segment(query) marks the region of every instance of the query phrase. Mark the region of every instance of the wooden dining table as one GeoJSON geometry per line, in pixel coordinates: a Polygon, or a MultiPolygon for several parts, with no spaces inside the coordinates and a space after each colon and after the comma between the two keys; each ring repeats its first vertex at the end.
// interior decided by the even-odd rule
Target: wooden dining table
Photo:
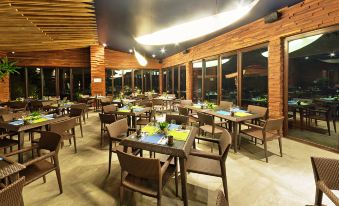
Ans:
{"type": "Polygon", "coordinates": [[[112,113],[116,114],[117,115],[126,116],[128,118],[129,126],[132,128],[136,128],[136,118],[141,115],[151,111],[153,109],[150,107],[136,107],[131,110],[126,108],[120,108],[112,113]]]}
{"type": "MultiPolygon", "coordinates": [[[[24,120],[16,120],[8,122],[0,122],[0,128],[6,129],[6,130],[18,133],[18,148],[19,150],[23,148],[24,144],[24,140],[25,132],[29,130],[36,129],[63,120],[68,118],[70,117],[55,117],[52,115],[46,115],[47,118],[43,121],[34,123],[24,124],[24,120]]],[[[23,162],[23,155],[22,153],[18,155],[18,160],[20,163],[23,162]]]]}
{"type": "Polygon", "coordinates": [[[262,116],[258,114],[250,113],[244,110],[237,110],[233,111],[235,112],[234,116],[232,116],[230,111],[228,111],[220,109],[205,109],[195,105],[186,105],[185,107],[191,111],[201,112],[207,114],[211,115],[218,118],[230,121],[232,126],[232,133],[234,152],[236,153],[239,147],[239,139],[240,141],[239,134],[239,126],[242,122],[259,118],[263,117],[262,116]]]}
{"type": "Polygon", "coordinates": [[[187,126],[186,128],[189,132],[186,140],[178,140],[174,139],[174,143],[170,146],[166,144],[162,144],[154,142],[145,141],[145,138],[142,137],[138,137],[136,133],[134,133],[127,137],[123,139],[120,143],[124,148],[124,152],[127,152],[128,147],[149,151],[162,154],[169,155],[175,157],[179,159],[180,171],[182,191],[182,197],[184,205],[187,206],[188,204],[187,184],[186,163],[188,156],[193,145],[194,140],[197,133],[198,129],[194,127],[187,126]]]}

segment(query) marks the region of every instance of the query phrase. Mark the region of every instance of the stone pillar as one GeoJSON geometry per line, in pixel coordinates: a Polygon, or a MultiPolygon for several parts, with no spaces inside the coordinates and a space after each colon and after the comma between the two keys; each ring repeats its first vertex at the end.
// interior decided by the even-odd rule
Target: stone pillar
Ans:
{"type": "Polygon", "coordinates": [[[90,56],[91,76],[91,91],[92,95],[100,94],[101,95],[105,95],[106,90],[105,85],[105,49],[103,46],[99,45],[94,45],[90,47],[90,56]]]}
{"type": "Polygon", "coordinates": [[[159,70],[159,94],[162,94],[163,90],[163,70],[161,67],[159,70]]]}
{"type": "Polygon", "coordinates": [[[268,48],[269,53],[268,60],[268,93],[269,111],[269,115],[271,118],[284,116],[283,112],[284,102],[284,91],[283,87],[284,83],[284,44],[282,39],[278,38],[275,38],[270,40],[268,48]]]}
{"type": "Polygon", "coordinates": [[[193,98],[193,66],[191,61],[187,62],[186,61],[185,67],[186,65],[186,99],[188,100],[192,100],[193,98]]]}

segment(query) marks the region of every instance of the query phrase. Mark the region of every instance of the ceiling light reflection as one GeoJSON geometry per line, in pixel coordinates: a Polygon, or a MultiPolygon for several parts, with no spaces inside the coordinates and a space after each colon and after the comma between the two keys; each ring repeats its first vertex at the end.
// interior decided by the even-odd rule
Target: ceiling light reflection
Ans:
{"type": "Polygon", "coordinates": [[[161,45],[176,44],[203,36],[212,33],[228,26],[245,16],[260,0],[255,0],[249,4],[245,6],[240,6],[233,10],[220,13],[210,16],[196,20],[174,26],[152,33],[137,37],[134,39],[139,43],[145,45],[161,45]]]}
{"type": "MultiPolygon", "coordinates": [[[[218,60],[213,60],[209,61],[206,61],[206,68],[208,68],[218,66],[218,60]]],[[[194,63],[193,64],[193,68],[202,68],[202,62],[196,62],[194,63]]],[[[222,64],[223,64],[227,63],[230,59],[222,59],[222,64]]]]}

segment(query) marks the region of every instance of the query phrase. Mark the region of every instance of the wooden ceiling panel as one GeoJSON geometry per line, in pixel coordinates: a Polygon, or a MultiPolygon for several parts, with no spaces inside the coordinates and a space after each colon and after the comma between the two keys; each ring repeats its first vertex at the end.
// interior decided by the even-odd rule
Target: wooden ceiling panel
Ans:
{"type": "Polygon", "coordinates": [[[0,3],[0,51],[16,51],[16,52],[56,50],[80,48],[98,44],[97,29],[93,0],[9,0],[5,0],[0,3]]]}

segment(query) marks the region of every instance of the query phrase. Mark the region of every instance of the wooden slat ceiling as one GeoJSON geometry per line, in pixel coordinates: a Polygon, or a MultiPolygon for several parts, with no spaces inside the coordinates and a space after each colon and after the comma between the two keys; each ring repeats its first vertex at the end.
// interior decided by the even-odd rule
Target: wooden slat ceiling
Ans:
{"type": "Polygon", "coordinates": [[[17,52],[28,51],[36,51],[57,50],[79,48],[87,47],[98,43],[96,19],[94,11],[93,0],[1,0],[0,5],[0,51],[13,51],[17,52]]]}

